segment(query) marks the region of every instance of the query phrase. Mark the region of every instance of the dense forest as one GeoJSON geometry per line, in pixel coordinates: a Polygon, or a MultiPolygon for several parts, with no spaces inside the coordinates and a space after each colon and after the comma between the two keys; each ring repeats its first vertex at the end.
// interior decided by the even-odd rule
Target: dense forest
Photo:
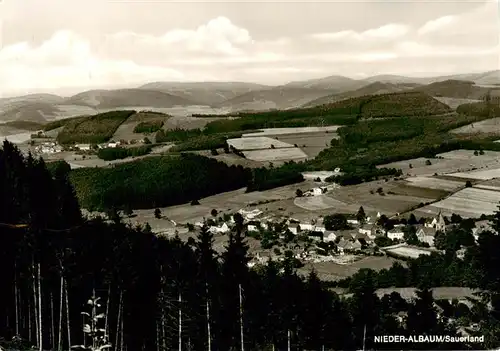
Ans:
{"type": "Polygon", "coordinates": [[[249,178],[249,171],[240,166],[230,166],[209,158],[193,154],[183,154],[176,156],[157,156],[117,165],[110,168],[84,168],[72,170],[70,174],[70,179],[75,188],[81,206],[87,209],[105,211],[113,208],[122,209],[126,207],[137,208],[150,208],[161,207],[185,203],[219,193],[238,189],[246,186],[249,178]]]}
{"type": "Polygon", "coordinates": [[[123,159],[129,157],[134,157],[146,155],[150,153],[152,149],[152,145],[141,145],[143,146],[136,147],[124,148],[120,147],[108,148],[103,148],[98,150],[97,155],[99,158],[107,161],[119,159],[123,159]]]}
{"type": "MultiPolygon", "coordinates": [[[[0,277],[3,287],[0,302],[0,335],[5,339],[2,346],[27,349],[32,345],[40,350],[67,350],[70,346],[90,344],[89,331],[95,330],[95,325],[84,327],[81,312],[88,311],[89,299],[96,294],[103,313],[97,319],[105,342],[115,350],[169,350],[173,349],[226,351],[240,349],[242,342],[246,350],[307,350],[402,349],[485,349],[499,346],[500,317],[497,309],[488,310],[488,303],[496,307],[499,277],[497,269],[500,246],[490,236],[469,248],[478,279],[475,286],[490,290],[470,308],[462,304],[454,305],[439,315],[427,281],[406,281],[420,288],[415,301],[404,301],[397,292],[379,299],[374,291],[380,284],[372,271],[366,271],[350,281],[351,297],[340,296],[328,289],[313,271],[304,279],[295,272],[292,256],[287,254],[284,262],[272,262],[250,269],[247,264],[249,257],[241,216],[235,216],[235,226],[228,236],[228,244],[221,254],[213,250],[213,238],[205,226],[195,238],[185,242],[178,238],[156,237],[147,227],[131,227],[122,223],[118,216],[112,221],[83,219],[64,163],[56,163],[50,173],[43,161],[22,155],[12,144],[5,142],[0,153],[0,251],[0,277]],[[374,335],[457,335],[457,323],[479,323],[479,334],[486,336],[484,344],[374,344],[374,335]],[[406,316],[402,321],[398,317],[402,313],[406,316]]],[[[498,214],[493,221],[494,228],[500,228],[498,214]]],[[[421,265],[428,266],[432,261],[420,261],[421,265]]]]}

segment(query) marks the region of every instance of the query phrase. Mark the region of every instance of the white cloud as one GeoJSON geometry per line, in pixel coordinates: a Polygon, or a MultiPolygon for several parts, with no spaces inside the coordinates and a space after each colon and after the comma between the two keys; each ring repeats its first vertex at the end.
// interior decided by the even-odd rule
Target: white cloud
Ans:
{"type": "Polygon", "coordinates": [[[409,27],[403,24],[390,23],[377,28],[369,29],[365,31],[361,32],[357,32],[352,30],[345,30],[337,32],[327,33],[318,33],[310,35],[312,38],[321,41],[353,40],[364,41],[362,40],[385,39],[394,39],[405,36],[409,31],[409,27]]]}
{"type": "Polygon", "coordinates": [[[451,24],[456,23],[457,18],[455,16],[447,15],[449,16],[444,16],[427,22],[421,27],[418,29],[417,33],[420,35],[428,34],[441,30],[445,29],[451,25],[451,24]]]}
{"type": "Polygon", "coordinates": [[[498,61],[498,20],[492,12],[498,4],[490,2],[469,13],[436,18],[424,24],[419,28],[412,28],[402,23],[390,23],[364,31],[346,30],[329,33],[319,33],[298,37],[280,36],[263,40],[254,40],[248,30],[233,23],[226,17],[217,17],[198,27],[173,29],[158,35],[123,31],[101,36],[100,43],[69,30],[57,31],[43,43],[36,45],[29,42],[18,43],[0,48],[0,91],[4,92],[42,89],[111,87],[122,85],[135,86],[149,81],[238,80],[250,79],[267,83],[270,76],[283,82],[293,76],[319,73],[355,76],[389,67],[393,71],[411,73],[415,69],[438,72],[443,67],[459,67],[468,70],[495,69],[491,65],[498,61]]]}

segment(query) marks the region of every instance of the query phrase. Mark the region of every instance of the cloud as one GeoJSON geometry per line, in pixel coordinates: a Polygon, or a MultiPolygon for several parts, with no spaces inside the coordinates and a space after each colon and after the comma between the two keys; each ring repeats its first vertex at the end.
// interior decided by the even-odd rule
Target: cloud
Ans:
{"type": "Polygon", "coordinates": [[[418,29],[417,33],[420,35],[430,34],[435,32],[441,30],[445,29],[451,25],[451,24],[456,23],[457,18],[458,17],[449,15],[447,16],[439,17],[439,18],[431,20],[427,22],[421,27],[418,29]]]}
{"type": "Polygon", "coordinates": [[[86,89],[98,87],[135,86],[151,81],[248,80],[270,84],[281,83],[300,77],[340,74],[354,76],[369,72],[386,73],[411,73],[416,70],[444,74],[438,70],[445,68],[470,71],[494,69],[498,62],[498,16],[493,15],[497,3],[489,2],[467,13],[437,17],[415,27],[400,23],[389,23],[362,31],[350,29],[307,35],[291,36],[279,35],[274,38],[254,38],[249,31],[223,16],[215,17],[201,25],[194,25],[190,28],[177,28],[155,34],[126,31],[112,31],[97,38],[78,34],[76,30],[58,30],[41,43],[20,42],[0,48],[0,92],[18,92],[69,87],[86,89]]]}
{"type": "Polygon", "coordinates": [[[409,31],[409,26],[402,24],[390,23],[373,29],[369,29],[365,31],[361,32],[357,32],[352,30],[345,30],[337,32],[328,33],[316,33],[311,35],[312,38],[321,41],[353,40],[361,41],[365,40],[382,39],[394,39],[405,36],[409,31]]]}

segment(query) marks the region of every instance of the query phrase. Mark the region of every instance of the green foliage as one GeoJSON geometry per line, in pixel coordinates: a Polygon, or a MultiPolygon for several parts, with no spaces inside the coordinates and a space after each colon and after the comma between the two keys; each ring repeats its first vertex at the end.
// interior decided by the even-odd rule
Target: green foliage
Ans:
{"type": "Polygon", "coordinates": [[[71,172],[70,178],[75,187],[82,206],[86,208],[100,210],[112,207],[122,208],[126,204],[132,204],[134,208],[142,208],[161,207],[178,204],[226,191],[233,190],[243,187],[247,184],[249,172],[241,167],[229,166],[212,159],[197,155],[187,154],[179,156],[151,157],[124,164],[120,164],[110,168],[86,168],[76,169],[71,172]]]}
{"type": "Polygon", "coordinates": [[[251,176],[247,188],[247,192],[256,191],[261,191],[287,185],[297,183],[304,181],[304,178],[300,172],[304,171],[304,166],[303,164],[290,161],[278,168],[256,168],[251,170],[251,176]]]}
{"type": "Polygon", "coordinates": [[[11,121],[3,123],[2,125],[18,129],[22,129],[26,130],[35,131],[43,129],[44,125],[40,123],[29,121],[24,121],[20,120],[18,121],[11,121]]]}
{"type": "Polygon", "coordinates": [[[134,157],[146,155],[150,153],[152,149],[152,145],[145,145],[141,146],[128,148],[117,147],[113,148],[105,148],[99,149],[97,154],[99,158],[108,161],[119,159],[123,159],[129,157],[134,157]]]}
{"type": "Polygon", "coordinates": [[[500,117],[500,106],[497,102],[496,104],[491,102],[481,101],[483,102],[468,103],[458,106],[456,111],[461,114],[469,116],[488,117],[486,118],[500,117]]]}
{"type": "Polygon", "coordinates": [[[56,120],[57,121],[52,121],[44,125],[43,128],[44,131],[48,131],[56,129],[64,126],[68,124],[74,124],[79,122],[77,121],[82,121],[88,118],[90,116],[78,116],[76,117],[68,118],[56,120]]]}
{"type": "Polygon", "coordinates": [[[164,122],[161,120],[154,120],[150,121],[147,121],[141,122],[135,126],[134,130],[132,131],[135,133],[144,133],[148,134],[156,132],[160,130],[163,126],[164,122]]]}
{"type": "Polygon", "coordinates": [[[337,213],[338,214],[329,215],[325,216],[323,222],[324,225],[326,230],[343,230],[348,229],[350,228],[347,221],[347,217],[343,214],[337,213]]]}
{"type": "Polygon", "coordinates": [[[113,111],[97,114],[89,117],[74,119],[65,123],[62,131],[57,137],[57,139],[60,144],[82,143],[91,143],[98,144],[110,140],[117,128],[128,118],[136,112],[134,111],[113,111]]]}

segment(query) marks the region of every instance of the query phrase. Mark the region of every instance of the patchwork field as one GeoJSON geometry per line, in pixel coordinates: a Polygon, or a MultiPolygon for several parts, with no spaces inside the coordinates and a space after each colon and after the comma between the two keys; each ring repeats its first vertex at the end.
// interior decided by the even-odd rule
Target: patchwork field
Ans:
{"type": "Polygon", "coordinates": [[[345,208],[346,204],[333,198],[326,195],[321,195],[319,196],[298,197],[294,200],[294,204],[297,206],[310,211],[314,211],[334,208],[336,209],[345,208]]]}
{"type": "Polygon", "coordinates": [[[476,188],[466,188],[443,200],[420,209],[420,212],[429,213],[437,213],[440,209],[444,215],[450,215],[455,213],[465,217],[479,217],[483,214],[489,215],[495,212],[500,201],[500,192],[476,188]]]}
{"type": "Polygon", "coordinates": [[[228,139],[227,141],[228,145],[242,151],[254,150],[271,149],[272,147],[277,148],[293,148],[295,145],[267,137],[246,137],[242,138],[228,139]]]}
{"type": "Polygon", "coordinates": [[[450,131],[451,133],[460,134],[470,134],[489,133],[500,133],[500,117],[485,120],[467,125],[450,131]]]}
{"type": "Polygon", "coordinates": [[[470,103],[481,102],[481,100],[467,99],[460,98],[444,97],[435,97],[433,98],[447,105],[454,110],[456,110],[458,106],[462,105],[463,104],[470,103]]]}
{"type": "Polygon", "coordinates": [[[418,187],[433,189],[438,189],[448,191],[454,191],[464,186],[464,182],[455,181],[443,179],[432,177],[415,177],[410,177],[405,180],[412,185],[418,187]]]}
{"type": "Polygon", "coordinates": [[[183,129],[200,129],[205,127],[208,123],[214,121],[222,119],[220,118],[200,118],[188,116],[180,116],[174,115],[168,119],[165,123],[163,127],[164,130],[183,129]]]}
{"type": "MultiPolygon", "coordinates": [[[[493,169],[483,170],[464,172],[448,174],[451,176],[459,178],[475,179],[480,180],[487,180],[500,177],[500,168],[495,168],[493,169]]],[[[498,164],[497,167],[500,167],[500,164],[498,164]]]]}
{"type": "Polygon", "coordinates": [[[135,140],[142,139],[145,135],[142,133],[135,133],[134,129],[139,123],[149,121],[163,121],[167,120],[168,116],[163,114],[158,113],[144,112],[140,112],[135,114],[130,117],[123,123],[118,127],[114,134],[112,138],[117,141],[121,140],[125,140],[129,141],[135,139],[135,140]]]}
{"type": "Polygon", "coordinates": [[[437,155],[440,158],[419,158],[395,162],[378,166],[379,168],[383,167],[396,168],[402,169],[403,174],[411,176],[431,176],[436,173],[439,175],[463,172],[490,167],[497,167],[500,163],[500,152],[492,151],[485,151],[483,155],[474,156],[474,150],[457,150],[437,155]],[[426,165],[427,160],[431,161],[431,165],[426,165]]]}
{"type": "Polygon", "coordinates": [[[323,150],[330,147],[332,139],[337,139],[340,137],[335,133],[318,132],[320,133],[309,133],[291,134],[279,136],[275,138],[295,146],[295,143],[307,156],[309,158],[314,158],[323,150]]]}
{"type": "Polygon", "coordinates": [[[304,160],[308,157],[301,149],[292,147],[293,148],[283,148],[262,150],[244,151],[245,157],[251,160],[263,162],[267,161],[270,162],[278,161],[297,160],[304,160]]]}
{"type": "Polygon", "coordinates": [[[406,181],[372,181],[374,182],[365,183],[353,186],[346,186],[330,190],[326,195],[346,205],[354,214],[361,204],[369,216],[377,215],[377,212],[391,216],[397,213],[402,213],[421,203],[426,203],[434,201],[446,195],[448,193],[441,190],[435,189],[429,189],[411,186],[406,181]],[[382,188],[384,195],[380,195],[376,193],[378,188],[382,188]]]}

